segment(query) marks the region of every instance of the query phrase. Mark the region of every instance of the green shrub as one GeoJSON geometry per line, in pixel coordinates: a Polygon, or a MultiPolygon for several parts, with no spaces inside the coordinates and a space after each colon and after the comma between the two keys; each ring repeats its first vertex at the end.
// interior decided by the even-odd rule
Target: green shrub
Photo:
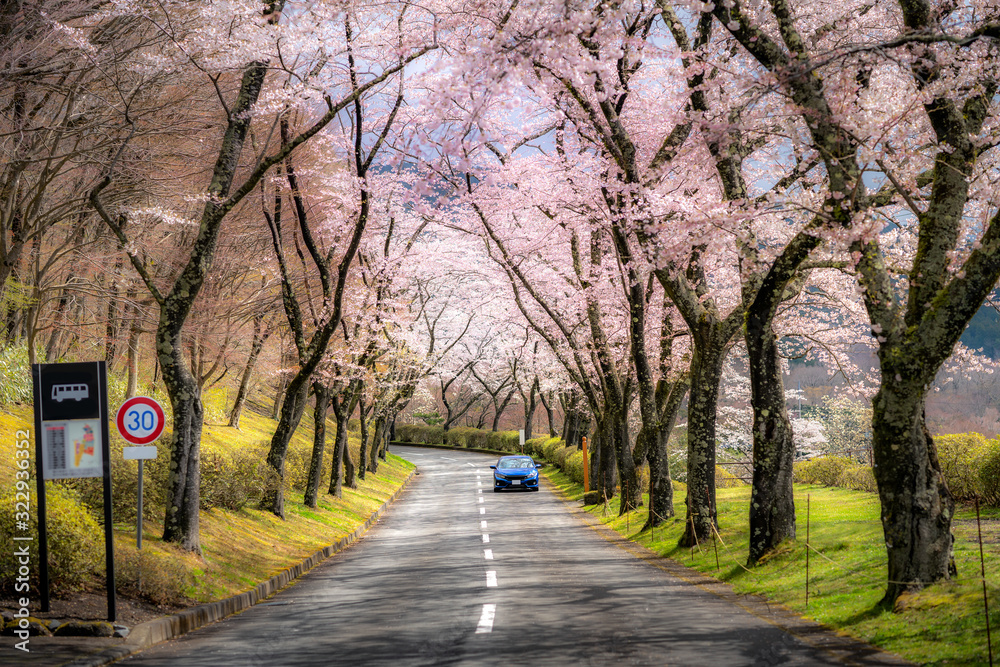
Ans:
{"type": "Polygon", "coordinates": [[[526,440],[525,445],[525,452],[536,457],[542,457],[543,455],[542,446],[549,440],[548,436],[542,436],[526,440]]]}
{"type": "Polygon", "coordinates": [[[541,451],[542,457],[551,462],[555,463],[557,460],[557,451],[563,448],[565,445],[562,438],[557,437],[553,438],[548,438],[542,446],[541,451]]]}
{"type": "Polygon", "coordinates": [[[953,496],[959,500],[971,500],[976,496],[984,497],[983,472],[990,457],[991,449],[995,449],[986,438],[977,433],[960,434],[936,436],[934,439],[943,475],[953,496]]]}
{"type": "Polygon", "coordinates": [[[486,449],[490,446],[488,440],[490,432],[482,429],[474,428],[470,428],[467,435],[467,443],[468,448],[486,449]]]}
{"type": "Polygon", "coordinates": [[[563,472],[576,483],[583,484],[584,480],[583,467],[583,455],[582,450],[579,450],[575,449],[565,457],[563,465],[563,472]]]}
{"type": "MultiPolygon", "coordinates": [[[[307,484],[309,469],[312,453],[313,443],[311,433],[307,440],[300,441],[294,444],[290,443],[285,459],[284,468],[285,488],[303,492],[307,484]]],[[[336,429],[327,429],[325,452],[324,458],[328,460],[335,441],[336,429]]],[[[255,458],[262,462],[266,460],[267,454],[270,444],[265,447],[258,447],[254,454],[255,458]]]]}
{"type": "Polygon", "coordinates": [[[158,605],[182,603],[187,599],[184,593],[189,578],[186,565],[176,557],[147,548],[139,552],[132,543],[123,543],[119,539],[115,545],[115,578],[118,592],[126,595],[143,598],[158,605]]]}
{"type": "MultiPolygon", "coordinates": [[[[248,505],[255,505],[261,501],[269,490],[273,490],[278,485],[278,476],[266,462],[263,451],[248,450],[235,450],[225,455],[213,452],[202,454],[201,462],[200,505],[202,509],[217,507],[232,510],[239,510],[248,505]]],[[[290,470],[286,466],[286,480],[290,477],[289,472],[297,472],[298,465],[294,463],[290,470]]],[[[304,475],[302,484],[304,488],[304,475]]]]}
{"type": "MultiPolygon", "coordinates": [[[[46,518],[50,585],[53,590],[66,591],[79,589],[104,567],[103,531],[89,511],[81,505],[73,491],[48,482],[46,493],[46,518]]],[[[13,486],[0,500],[0,594],[13,595],[20,565],[16,560],[13,536],[28,534],[38,536],[36,502],[30,503],[28,532],[20,528],[15,531],[17,506],[17,485],[13,486]]],[[[38,591],[38,539],[16,543],[18,547],[27,545],[30,556],[30,584],[33,591],[38,591]]],[[[30,485],[31,496],[34,501],[34,485],[30,485]]]]}
{"type": "Polygon", "coordinates": [[[404,443],[413,443],[417,442],[416,435],[417,426],[409,424],[397,424],[395,431],[396,441],[404,443]]]}
{"type": "Polygon", "coordinates": [[[856,464],[845,466],[841,474],[838,482],[838,486],[851,489],[875,493],[877,491],[877,487],[873,469],[866,465],[856,464]]]}
{"type": "MultiPolygon", "coordinates": [[[[572,444],[568,446],[559,446],[553,449],[554,455],[551,461],[561,470],[565,470],[567,458],[575,452],[579,451],[582,455],[582,451],[572,444]]],[[[562,445],[561,440],[559,445],[562,445]]]]}
{"type": "Polygon", "coordinates": [[[447,444],[452,446],[464,448],[471,447],[470,442],[470,438],[480,431],[471,427],[456,427],[450,429],[447,433],[447,444]]]}
{"type": "Polygon", "coordinates": [[[980,480],[983,499],[990,505],[1000,505],[1000,438],[989,441],[988,449],[980,471],[980,480]]]}
{"type": "Polygon", "coordinates": [[[31,403],[33,399],[32,378],[26,343],[14,346],[0,347],[0,400],[0,405],[9,405],[31,403]]]}
{"type": "Polygon", "coordinates": [[[826,486],[838,486],[842,472],[847,467],[856,466],[855,462],[850,458],[839,456],[822,456],[810,460],[797,462],[793,466],[794,479],[799,482],[810,484],[820,484],[826,486]]]}
{"type": "Polygon", "coordinates": [[[396,426],[396,436],[398,441],[406,443],[419,444],[444,444],[444,429],[439,426],[431,426],[420,424],[408,424],[396,426]]]}
{"type": "Polygon", "coordinates": [[[746,483],[735,475],[724,468],[720,466],[716,466],[715,471],[715,482],[716,488],[736,488],[747,485],[746,483]]]}
{"type": "Polygon", "coordinates": [[[491,431],[486,433],[486,448],[503,452],[518,453],[520,450],[520,437],[518,431],[509,431],[495,432],[491,431]]]}

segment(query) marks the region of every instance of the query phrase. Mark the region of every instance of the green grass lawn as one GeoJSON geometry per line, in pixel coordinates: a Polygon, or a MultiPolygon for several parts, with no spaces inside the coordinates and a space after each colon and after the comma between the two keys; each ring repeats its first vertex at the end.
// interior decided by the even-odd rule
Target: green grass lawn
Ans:
{"type": "MultiPolygon", "coordinates": [[[[618,499],[585,509],[617,532],[661,555],[732,584],[736,592],[760,594],[807,617],[925,665],[968,665],[989,664],[975,509],[960,506],[954,524],[957,577],[901,599],[897,613],[876,608],[885,588],[886,560],[877,495],[838,488],[796,485],[797,539],[754,568],[747,570],[749,487],[718,489],[719,540],[691,549],[676,547],[684,527],[685,507],[683,493],[675,494],[676,516],[654,530],[641,530],[648,516],[645,506],[625,517],[618,517],[618,499]],[[809,542],[809,599],[806,605],[806,559],[807,503],[809,542]]],[[[986,574],[995,657],[1000,631],[1000,508],[981,508],[986,574]]],[[[582,500],[582,487],[554,469],[546,469],[546,475],[570,500],[582,500]]]]}

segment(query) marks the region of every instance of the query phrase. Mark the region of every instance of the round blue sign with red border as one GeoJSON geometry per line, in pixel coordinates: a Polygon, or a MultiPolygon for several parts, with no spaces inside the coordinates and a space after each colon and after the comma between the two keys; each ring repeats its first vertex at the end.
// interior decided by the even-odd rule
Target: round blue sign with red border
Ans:
{"type": "Polygon", "coordinates": [[[164,410],[156,400],[148,397],[141,396],[129,399],[118,410],[116,420],[118,431],[125,440],[134,445],[143,445],[154,441],[162,434],[165,424],[164,410]]]}

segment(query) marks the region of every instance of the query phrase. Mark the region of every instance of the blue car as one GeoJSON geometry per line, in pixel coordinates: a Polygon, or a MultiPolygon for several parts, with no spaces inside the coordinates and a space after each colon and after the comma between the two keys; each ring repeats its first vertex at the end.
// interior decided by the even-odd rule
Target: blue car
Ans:
{"type": "Polygon", "coordinates": [[[490,466],[494,471],[494,493],[506,489],[522,489],[530,491],[538,491],[538,469],[543,466],[537,463],[528,455],[501,456],[496,465],[490,466]]]}

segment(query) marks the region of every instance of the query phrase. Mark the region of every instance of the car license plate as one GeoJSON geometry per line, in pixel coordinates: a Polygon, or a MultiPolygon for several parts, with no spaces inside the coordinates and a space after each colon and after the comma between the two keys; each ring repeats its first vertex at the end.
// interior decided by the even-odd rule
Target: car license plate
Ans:
{"type": "Polygon", "coordinates": [[[512,485],[516,486],[521,484],[521,481],[519,480],[512,480],[512,485]]]}

